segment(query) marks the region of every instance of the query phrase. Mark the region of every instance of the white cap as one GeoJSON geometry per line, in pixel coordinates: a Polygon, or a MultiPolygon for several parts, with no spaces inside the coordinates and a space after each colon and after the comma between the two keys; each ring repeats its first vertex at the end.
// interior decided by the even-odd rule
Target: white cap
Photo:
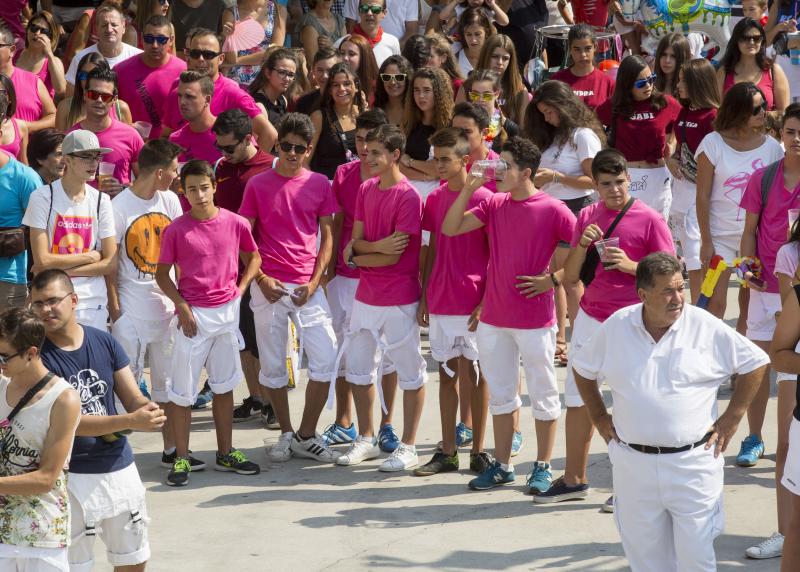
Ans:
{"type": "Polygon", "coordinates": [[[110,148],[100,147],[99,141],[95,134],[87,130],[76,130],[67,134],[64,139],[62,145],[62,150],[63,154],[68,155],[83,152],[91,151],[103,153],[108,153],[112,151],[110,148]]]}

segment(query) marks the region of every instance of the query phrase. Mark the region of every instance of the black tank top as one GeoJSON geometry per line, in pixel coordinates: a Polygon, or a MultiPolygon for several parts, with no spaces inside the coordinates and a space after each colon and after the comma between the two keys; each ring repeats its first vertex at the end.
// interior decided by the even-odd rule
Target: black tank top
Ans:
{"type": "Polygon", "coordinates": [[[406,143],[406,152],[413,160],[427,161],[430,156],[430,145],[428,140],[436,130],[435,126],[430,126],[419,123],[408,135],[406,143]]]}
{"type": "Polygon", "coordinates": [[[338,166],[348,162],[347,151],[349,150],[352,157],[356,158],[355,129],[343,132],[337,118],[334,113],[327,109],[321,109],[322,117],[322,126],[320,136],[310,164],[311,170],[323,174],[332,180],[338,166]]]}

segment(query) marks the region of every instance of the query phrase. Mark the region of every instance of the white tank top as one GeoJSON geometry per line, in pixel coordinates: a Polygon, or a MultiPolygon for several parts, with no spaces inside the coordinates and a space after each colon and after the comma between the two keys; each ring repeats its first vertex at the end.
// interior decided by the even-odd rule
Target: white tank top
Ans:
{"type": "MultiPolygon", "coordinates": [[[[0,544],[46,548],[61,548],[67,546],[70,531],[68,499],[66,483],[66,473],[63,469],[53,488],[44,494],[24,496],[8,495],[3,497],[5,503],[0,504],[0,544]]],[[[0,453],[0,476],[10,476],[28,473],[37,470],[44,443],[50,424],[50,415],[53,404],[63,391],[73,389],[65,380],[57,377],[44,396],[34,403],[23,408],[13,419],[9,428],[0,430],[0,441],[10,432],[0,453]]],[[[6,419],[12,409],[7,400],[8,379],[0,377],[0,419],[6,419]]]]}

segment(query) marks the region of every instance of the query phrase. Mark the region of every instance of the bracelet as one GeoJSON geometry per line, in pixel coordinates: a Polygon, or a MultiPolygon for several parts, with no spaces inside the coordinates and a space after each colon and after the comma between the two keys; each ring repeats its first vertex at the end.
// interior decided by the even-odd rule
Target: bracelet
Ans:
{"type": "Polygon", "coordinates": [[[579,246],[583,248],[588,248],[590,246],[591,242],[589,244],[585,244],[581,241],[578,242],[579,246]]]}
{"type": "Polygon", "coordinates": [[[555,287],[559,287],[561,283],[556,277],[554,272],[549,275],[555,287]]]}
{"type": "Polygon", "coordinates": [[[553,184],[558,184],[559,180],[559,176],[558,173],[554,172],[553,175],[553,184]]]}
{"type": "Polygon", "coordinates": [[[266,278],[266,275],[262,273],[258,276],[257,276],[255,280],[257,284],[260,284],[263,279],[266,278]]]}

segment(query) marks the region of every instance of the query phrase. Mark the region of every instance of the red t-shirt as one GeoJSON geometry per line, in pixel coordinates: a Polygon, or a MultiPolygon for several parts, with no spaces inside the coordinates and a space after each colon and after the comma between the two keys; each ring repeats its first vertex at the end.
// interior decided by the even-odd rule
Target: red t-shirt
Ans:
{"type": "Polygon", "coordinates": [[[217,189],[214,199],[216,206],[235,212],[239,211],[244,194],[245,185],[254,176],[272,168],[274,156],[259,149],[256,154],[249,160],[243,163],[235,164],[223,159],[217,164],[216,171],[217,189]]]}
{"type": "Polygon", "coordinates": [[[677,156],[680,157],[681,143],[686,142],[690,151],[694,154],[703,138],[709,133],[714,130],[713,123],[717,114],[716,108],[700,109],[691,109],[687,107],[682,107],[678,116],[675,131],[678,144],[677,151],[677,156]]]}
{"type": "Polygon", "coordinates": [[[600,27],[605,28],[608,23],[608,3],[604,0],[571,0],[571,4],[574,16],[574,20],[576,24],[583,23],[596,27],[600,27]]]}
{"type": "Polygon", "coordinates": [[[612,107],[610,99],[599,106],[596,111],[599,120],[608,128],[616,131],[614,147],[624,155],[627,161],[646,161],[650,163],[656,163],[664,157],[667,134],[672,133],[681,106],[672,96],[665,96],[668,104],[660,110],[655,110],[650,100],[635,102],[632,115],[628,118],[618,117],[613,121],[612,107]]]}
{"type": "Polygon", "coordinates": [[[551,79],[561,81],[569,85],[573,91],[590,109],[594,110],[605,101],[610,99],[613,93],[615,83],[613,79],[595,67],[590,74],[583,76],[576,76],[568,67],[552,75],[551,79]]]}

